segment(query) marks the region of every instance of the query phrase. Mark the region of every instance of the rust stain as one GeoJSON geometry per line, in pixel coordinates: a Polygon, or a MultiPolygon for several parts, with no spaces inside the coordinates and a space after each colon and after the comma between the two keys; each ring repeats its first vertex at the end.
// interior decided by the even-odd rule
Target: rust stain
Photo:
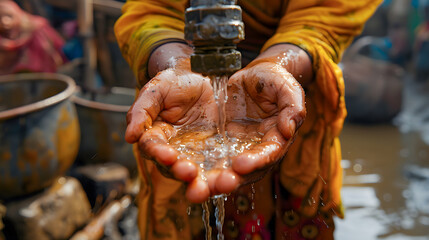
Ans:
{"type": "Polygon", "coordinates": [[[80,135],[79,123],[76,114],[71,115],[68,111],[66,105],[64,105],[61,110],[60,115],[58,122],[58,129],[56,133],[56,141],[59,170],[61,174],[65,172],[71,165],[74,161],[77,155],[79,147],[80,135]]]}
{"type": "Polygon", "coordinates": [[[113,132],[111,135],[111,138],[116,142],[121,142],[121,138],[117,132],[113,132]]]}
{"type": "Polygon", "coordinates": [[[31,175],[27,176],[24,176],[22,182],[22,188],[24,191],[24,193],[29,193],[40,190],[48,186],[52,182],[50,181],[42,181],[38,172],[36,171],[32,171],[31,175]]]}
{"type": "Polygon", "coordinates": [[[38,160],[38,154],[37,150],[33,149],[31,149],[28,147],[24,149],[22,155],[23,160],[24,160],[29,163],[34,167],[36,164],[38,160]]]}
{"type": "Polygon", "coordinates": [[[18,160],[21,160],[31,164],[32,167],[36,167],[40,159],[42,153],[48,149],[48,145],[47,145],[45,137],[45,133],[40,129],[38,128],[34,128],[34,130],[33,128],[30,136],[29,136],[25,139],[23,144],[19,151],[18,160]]]}
{"type": "Polygon", "coordinates": [[[3,151],[0,156],[0,162],[6,162],[10,160],[12,156],[12,154],[8,151],[3,151]]]}
{"type": "Polygon", "coordinates": [[[26,162],[24,160],[20,159],[18,159],[17,164],[17,168],[18,166],[19,170],[24,171],[26,167],[26,162]]]}
{"type": "Polygon", "coordinates": [[[17,190],[18,192],[20,188],[16,187],[20,185],[18,185],[17,179],[13,178],[8,175],[7,176],[3,176],[1,177],[0,186],[1,191],[0,192],[0,196],[4,196],[8,197],[8,196],[16,194],[17,190]]]}
{"type": "Polygon", "coordinates": [[[54,156],[54,152],[52,150],[48,150],[44,157],[40,160],[40,164],[41,168],[45,169],[45,170],[49,168],[49,163],[53,160],[54,156]]]}

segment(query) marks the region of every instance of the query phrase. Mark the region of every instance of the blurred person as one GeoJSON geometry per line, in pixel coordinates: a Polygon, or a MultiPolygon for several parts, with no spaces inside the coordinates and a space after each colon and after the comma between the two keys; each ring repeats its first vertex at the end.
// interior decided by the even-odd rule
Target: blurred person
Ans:
{"type": "Polygon", "coordinates": [[[348,49],[342,62],[345,81],[346,100],[348,109],[348,115],[347,120],[353,122],[370,124],[379,123],[389,123],[395,118],[402,109],[403,91],[407,70],[411,68],[412,50],[412,39],[409,20],[412,9],[411,0],[392,0],[385,6],[386,10],[386,23],[387,35],[382,37],[378,36],[362,36],[348,49]]]}
{"type": "Polygon", "coordinates": [[[429,58],[429,0],[419,0],[419,10],[420,24],[418,24],[415,33],[415,39],[413,47],[413,53],[411,77],[406,83],[404,90],[404,106],[399,116],[395,120],[395,122],[399,127],[402,133],[406,133],[405,135],[417,134],[426,145],[429,145],[429,110],[428,106],[429,98],[429,69],[428,71],[429,66],[428,62],[429,58]]]}
{"type": "MultiPolygon", "coordinates": [[[[229,78],[227,110],[227,133],[239,138],[256,133],[263,133],[261,143],[231,159],[231,166],[222,170],[216,169],[207,173],[207,180],[200,175],[201,170],[194,162],[180,159],[180,152],[168,144],[169,139],[177,137],[177,132],[195,124],[205,124],[213,122],[217,114],[209,79],[191,71],[189,57],[193,50],[184,39],[184,13],[189,1],[180,0],[172,1],[163,0],[151,1],[130,0],[124,5],[123,15],[115,25],[115,32],[124,57],[128,61],[138,80],[138,95],[127,116],[128,126],[125,139],[134,145],[142,181],[138,202],[141,239],[203,239],[204,228],[201,221],[202,210],[197,206],[188,204],[205,202],[210,196],[224,193],[229,195],[225,204],[225,220],[224,233],[226,239],[333,239],[333,216],[343,217],[340,193],[342,178],[340,146],[338,138],[346,115],[342,73],[337,65],[344,51],[356,35],[360,33],[365,22],[382,1],[341,1],[337,0],[283,1],[271,0],[267,2],[259,0],[238,1],[243,10],[246,39],[237,46],[243,55],[243,63],[249,64],[229,78]],[[238,124],[244,119],[253,119],[257,124],[245,126],[238,124]],[[256,182],[252,186],[245,183],[256,182]]],[[[187,144],[198,144],[209,133],[199,132],[187,144]]]]}
{"type": "Polygon", "coordinates": [[[50,26],[48,21],[41,17],[29,14],[21,9],[16,3],[11,0],[0,0],[0,75],[24,72],[56,72],[57,68],[63,64],[66,60],[62,50],[64,42],[60,35],[50,26]]]}
{"type": "Polygon", "coordinates": [[[418,82],[426,82],[429,78],[429,0],[420,0],[420,11],[423,21],[418,27],[416,31],[416,37],[414,47],[414,58],[415,58],[414,62],[415,80],[418,82]]]}

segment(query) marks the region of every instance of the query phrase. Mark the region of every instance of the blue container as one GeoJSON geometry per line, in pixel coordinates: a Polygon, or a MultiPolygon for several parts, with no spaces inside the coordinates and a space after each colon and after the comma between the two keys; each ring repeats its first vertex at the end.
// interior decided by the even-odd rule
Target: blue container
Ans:
{"type": "Polygon", "coordinates": [[[0,76],[0,199],[8,199],[21,196],[39,191],[51,185],[58,177],[63,175],[68,170],[75,160],[79,148],[80,134],[79,124],[75,107],[70,98],[74,93],[76,86],[72,79],[64,75],[43,73],[29,73],[0,76]]]}
{"type": "Polygon", "coordinates": [[[125,133],[127,125],[126,120],[126,115],[134,100],[135,89],[115,87],[108,92],[104,93],[84,93],[77,90],[72,100],[76,105],[81,131],[81,143],[77,159],[77,163],[81,165],[85,165],[105,163],[117,163],[123,165],[129,170],[131,175],[137,175],[137,164],[133,154],[132,145],[125,141],[125,133]]]}

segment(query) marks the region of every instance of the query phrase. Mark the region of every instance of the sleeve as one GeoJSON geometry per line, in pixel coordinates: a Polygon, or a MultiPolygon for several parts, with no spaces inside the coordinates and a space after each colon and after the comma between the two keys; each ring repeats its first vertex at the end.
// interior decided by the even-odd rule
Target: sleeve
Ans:
{"type": "Polygon", "coordinates": [[[333,84],[319,83],[319,86],[326,97],[328,97],[328,102],[333,108],[337,108],[339,104],[339,99],[341,94],[338,90],[338,84],[342,85],[338,78],[341,78],[341,72],[336,65],[340,60],[344,51],[352,41],[354,37],[362,31],[364,24],[382,2],[382,0],[357,0],[353,1],[347,0],[309,0],[305,1],[295,0],[290,0],[286,12],[282,18],[275,34],[263,46],[262,51],[273,45],[281,43],[291,43],[296,45],[307,51],[311,55],[313,62],[313,68],[316,75],[316,82],[319,78],[330,79],[335,82],[333,84]]]}
{"type": "Polygon", "coordinates": [[[375,11],[382,0],[309,0],[305,1],[295,0],[290,0],[288,8],[281,20],[276,32],[264,45],[262,51],[273,45],[283,43],[290,43],[298,46],[308,52],[312,59],[313,68],[315,79],[306,90],[307,117],[300,129],[297,137],[281,164],[280,169],[281,173],[280,180],[283,186],[293,195],[303,199],[300,210],[304,215],[313,216],[317,210],[336,213],[339,217],[343,216],[340,191],[342,185],[341,152],[338,138],[343,126],[346,113],[344,94],[344,84],[342,72],[337,64],[341,59],[343,53],[355,36],[361,32],[366,21],[375,11]],[[317,206],[323,206],[320,210],[317,206]]]}
{"type": "Polygon", "coordinates": [[[149,79],[147,69],[148,60],[152,51],[162,44],[169,42],[185,42],[184,37],[184,12],[188,4],[188,0],[132,0],[128,0],[124,5],[122,9],[123,14],[115,24],[114,29],[118,43],[124,57],[131,67],[138,81],[137,85],[140,89],[149,79]]]}

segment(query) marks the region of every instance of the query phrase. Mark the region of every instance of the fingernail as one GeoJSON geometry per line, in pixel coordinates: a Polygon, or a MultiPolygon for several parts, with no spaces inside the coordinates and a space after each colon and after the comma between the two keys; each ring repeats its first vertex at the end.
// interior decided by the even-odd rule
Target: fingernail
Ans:
{"type": "Polygon", "coordinates": [[[296,130],[296,124],[294,120],[290,120],[289,122],[290,136],[291,137],[295,134],[296,130]]]}

